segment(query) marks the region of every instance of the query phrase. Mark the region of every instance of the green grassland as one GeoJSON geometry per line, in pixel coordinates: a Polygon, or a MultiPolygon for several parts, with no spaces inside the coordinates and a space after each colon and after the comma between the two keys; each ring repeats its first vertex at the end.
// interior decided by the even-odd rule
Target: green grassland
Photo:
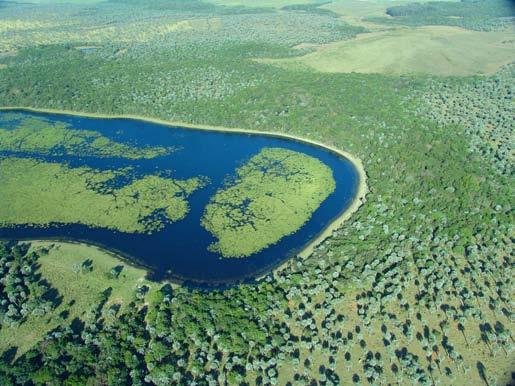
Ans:
{"type": "Polygon", "coordinates": [[[386,1],[380,1],[341,0],[329,2],[321,6],[323,8],[329,9],[343,16],[363,17],[380,16],[386,16],[386,8],[396,5],[405,4],[409,1],[404,0],[394,1],[396,0],[386,1]]]}
{"type": "Polygon", "coordinates": [[[18,348],[17,355],[21,355],[40,341],[48,332],[62,324],[78,318],[84,318],[89,311],[96,305],[102,292],[109,289],[110,294],[106,306],[119,304],[122,310],[129,302],[133,300],[136,287],[146,285],[155,290],[155,285],[145,279],[146,271],[126,264],[111,254],[92,246],[59,242],[32,242],[32,249],[48,248],[48,254],[43,254],[38,261],[39,267],[37,272],[41,274],[59,294],[62,298],[59,306],[42,317],[32,316],[25,322],[19,326],[9,328],[3,325],[0,331],[0,352],[14,346],[18,348]],[[116,278],[111,274],[111,270],[116,267],[122,267],[120,275],[116,278]],[[89,261],[92,269],[83,267],[84,261],[89,261]]]}
{"type": "Polygon", "coordinates": [[[98,171],[87,167],[71,168],[64,164],[12,157],[0,159],[0,174],[2,182],[0,189],[2,200],[0,204],[0,225],[7,226],[26,224],[43,226],[55,223],[64,224],[80,224],[117,230],[123,232],[139,233],[156,231],[164,226],[164,222],[175,222],[187,215],[189,209],[187,199],[192,192],[203,186],[204,182],[201,178],[193,178],[186,180],[176,180],[149,175],[133,181],[129,184],[119,188],[108,187],[109,182],[118,176],[123,176],[123,171],[98,171]]]}
{"type": "Polygon", "coordinates": [[[316,51],[303,56],[285,59],[273,59],[261,61],[291,68],[307,68],[322,72],[406,74],[430,74],[446,76],[461,75],[492,74],[515,59],[515,32],[481,32],[465,30],[457,27],[433,26],[412,29],[407,28],[364,34],[352,40],[327,44],[317,47],[316,51]]]}
{"type": "Polygon", "coordinates": [[[350,24],[362,26],[372,31],[377,29],[382,30],[389,28],[383,24],[375,23],[369,21],[366,19],[373,17],[385,17],[387,8],[394,5],[400,5],[405,4],[409,1],[374,1],[352,0],[338,0],[322,5],[321,8],[329,10],[339,15],[342,19],[350,24]]]}
{"type": "Polygon", "coordinates": [[[168,154],[173,150],[160,147],[138,148],[113,141],[95,131],[71,129],[67,124],[59,122],[49,122],[42,118],[25,118],[17,114],[4,114],[0,117],[0,151],[19,153],[34,153],[41,154],[104,157],[118,157],[132,159],[149,159],[168,154]],[[1,125],[8,124],[13,120],[17,121],[14,128],[2,129],[1,125]]]}
{"type": "Polygon", "coordinates": [[[330,168],[314,158],[289,150],[277,148],[266,148],[250,159],[247,163],[236,170],[237,177],[214,195],[207,206],[201,224],[219,240],[210,247],[225,257],[246,257],[263,249],[297,230],[308,221],[312,214],[335,189],[335,182],[330,168]]]}
{"type": "MultiPolygon", "coordinates": [[[[135,114],[200,124],[284,132],[323,142],[351,152],[363,161],[370,190],[365,204],[305,260],[294,258],[259,283],[212,291],[162,286],[146,304],[129,305],[114,317],[105,315],[109,307],[84,320],[84,328],[75,334],[67,321],[14,361],[0,359],[0,384],[35,384],[38,378],[54,384],[235,384],[340,384],[509,385],[514,362],[513,329],[513,165],[514,65],[483,76],[434,76],[430,74],[334,73],[291,69],[258,63],[250,58],[288,58],[306,54],[311,48],[291,49],[302,42],[316,45],[341,41],[362,33],[338,18],[309,11],[261,11],[243,9],[237,14],[217,13],[217,23],[197,22],[208,28],[183,28],[191,19],[206,20],[206,13],[126,8],[110,3],[93,7],[5,6],[0,13],[0,49],[17,55],[0,55],[0,99],[3,104],[115,114],[135,114]],[[73,47],[87,45],[100,47],[87,54],[73,47]]],[[[431,16],[372,17],[363,19],[387,27],[449,25],[475,30],[498,30],[510,20],[486,15],[494,0],[470,3],[485,12],[459,19],[444,16],[455,9],[431,16]]],[[[496,66],[499,58],[492,53],[492,61],[482,58],[482,66],[496,66]]],[[[14,328],[9,334],[22,341],[25,335],[14,328]]],[[[470,73],[471,63],[462,63],[464,73],[470,73]]],[[[66,258],[76,254],[66,250],[66,258]]]]}

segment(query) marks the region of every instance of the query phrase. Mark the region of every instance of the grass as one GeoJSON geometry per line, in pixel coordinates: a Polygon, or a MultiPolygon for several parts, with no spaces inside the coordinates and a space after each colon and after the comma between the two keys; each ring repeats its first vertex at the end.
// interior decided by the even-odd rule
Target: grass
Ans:
{"type": "Polygon", "coordinates": [[[0,33],[16,31],[34,30],[48,28],[52,28],[58,26],[59,24],[49,22],[41,21],[30,21],[14,19],[5,19],[0,21],[0,33]]]}
{"type": "Polygon", "coordinates": [[[206,208],[202,221],[203,226],[219,239],[211,248],[225,257],[247,257],[276,242],[299,229],[335,188],[335,183],[331,169],[316,159],[293,151],[277,148],[268,148],[263,150],[236,171],[237,178],[215,194],[206,208]]]}
{"type": "Polygon", "coordinates": [[[320,45],[315,52],[298,58],[278,59],[264,59],[265,62],[289,68],[307,68],[326,73],[352,73],[415,74],[429,74],[447,76],[463,76],[494,73],[502,66],[515,60],[514,32],[481,32],[465,30],[457,27],[429,26],[412,29],[407,28],[363,34],[352,40],[320,45]]]}
{"type": "Polygon", "coordinates": [[[364,27],[370,30],[384,30],[392,27],[386,25],[364,20],[373,17],[387,17],[386,11],[389,7],[409,4],[415,1],[410,0],[340,0],[336,0],[321,6],[322,9],[327,9],[340,15],[344,21],[350,24],[364,27]]]}
{"type": "Polygon", "coordinates": [[[340,1],[334,1],[322,6],[321,8],[330,10],[340,15],[343,20],[350,24],[362,26],[371,30],[388,28],[384,26],[366,21],[364,19],[372,16],[379,17],[386,17],[386,9],[391,6],[396,5],[400,5],[408,3],[410,1],[373,1],[351,0],[342,0],[340,1]]]}
{"type": "Polygon", "coordinates": [[[147,233],[161,229],[165,222],[173,222],[184,218],[189,210],[187,197],[205,183],[202,179],[175,180],[152,175],[145,176],[119,188],[109,187],[116,178],[128,175],[123,171],[99,171],[87,167],[71,168],[64,164],[39,161],[35,159],[11,158],[0,158],[0,194],[3,198],[0,203],[0,226],[7,226],[26,224],[35,224],[43,226],[55,223],[66,224],[75,223],[133,233],[147,233]]]}
{"type": "MultiPolygon", "coordinates": [[[[379,319],[373,320],[369,327],[365,327],[362,320],[355,311],[356,304],[348,300],[354,299],[360,293],[354,288],[348,288],[344,291],[348,301],[341,301],[341,313],[345,315],[345,327],[340,330],[345,337],[348,331],[352,331],[355,336],[353,341],[340,346],[335,365],[338,373],[344,375],[341,379],[341,384],[351,384],[352,373],[361,373],[363,365],[356,358],[362,358],[365,351],[380,352],[387,363],[395,363],[394,359],[388,357],[388,353],[383,344],[383,335],[381,331],[383,321],[379,319]],[[354,326],[360,326],[366,336],[367,348],[361,349],[357,341],[354,326]],[[348,363],[343,357],[347,351],[351,354],[352,360],[348,363]]],[[[469,321],[465,326],[465,334],[469,344],[454,325],[449,330],[445,335],[459,348],[467,363],[474,365],[479,357],[493,373],[498,375],[500,385],[503,379],[508,380],[510,375],[505,371],[511,367],[510,356],[499,355],[492,356],[485,345],[480,342],[477,327],[474,322],[469,321]]],[[[459,366],[446,356],[440,364],[442,375],[438,369],[433,370],[435,379],[442,379],[441,385],[485,385],[484,381],[479,377],[477,371],[468,371],[465,377],[458,371],[459,366]],[[453,368],[453,378],[449,377],[443,374],[446,367],[453,368]]],[[[399,307],[399,303],[395,301],[387,307],[390,312],[401,317],[400,321],[404,322],[409,319],[413,323],[414,331],[422,331],[425,325],[438,326],[439,322],[445,318],[445,314],[439,310],[433,313],[423,313],[423,317],[420,321],[415,314],[409,315],[399,307]]],[[[425,353],[420,347],[420,343],[415,336],[411,340],[407,339],[402,332],[402,327],[390,325],[388,331],[396,336],[410,352],[424,359],[425,353]]],[[[318,351],[311,353],[304,348],[300,348],[300,364],[308,357],[312,360],[311,368],[317,369],[322,365],[326,366],[331,356],[327,351],[318,351]]],[[[280,378],[278,384],[284,384],[293,378],[293,374],[303,372],[303,366],[292,366],[288,364],[280,368],[280,378]]],[[[399,379],[390,371],[386,371],[381,378],[383,384],[398,384],[399,379]]],[[[323,306],[313,311],[317,326],[321,326],[325,318],[323,306]]],[[[289,309],[292,313],[297,311],[300,302],[292,302],[289,309]]],[[[322,292],[319,299],[314,299],[316,304],[323,305],[325,296],[322,292]]],[[[410,299],[415,297],[416,293],[409,291],[402,295],[410,299]]],[[[485,305],[481,308],[485,314],[492,312],[485,305]]],[[[406,377],[400,384],[405,385],[412,384],[406,377]]],[[[302,329],[298,328],[297,333],[301,333],[302,329]]],[[[371,383],[363,382],[365,386],[371,383]]]]}
{"type": "Polygon", "coordinates": [[[55,309],[43,317],[29,316],[26,322],[16,327],[0,329],[0,353],[12,346],[18,346],[17,356],[21,355],[44,337],[47,332],[86,313],[98,300],[101,293],[110,287],[112,291],[107,304],[119,304],[123,307],[133,299],[135,288],[140,285],[148,285],[152,290],[152,284],[145,279],[146,271],[142,269],[125,264],[111,254],[96,247],[83,244],[56,242],[32,242],[32,248],[50,247],[48,255],[42,255],[38,261],[40,265],[39,272],[57,290],[62,298],[60,305],[55,309]],[[77,273],[75,267],[82,264],[86,260],[90,260],[94,270],[77,273]],[[120,276],[116,279],[108,275],[112,268],[120,265],[124,266],[120,276]]]}
{"type": "Polygon", "coordinates": [[[223,23],[221,18],[215,17],[210,17],[208,18],[202,18],[187,20],[183,20],[167,25],[167,32],[187,31],[207,31],[211,30],[216,31],[220,29],[223,23]]]}

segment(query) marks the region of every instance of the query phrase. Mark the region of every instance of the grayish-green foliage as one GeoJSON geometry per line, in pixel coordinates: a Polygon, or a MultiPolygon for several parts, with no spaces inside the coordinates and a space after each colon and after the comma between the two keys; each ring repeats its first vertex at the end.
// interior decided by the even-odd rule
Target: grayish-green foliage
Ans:
{"type": "MultiPolygon", "coordinates": [[[[455,384],[465,379],[472,384],[507,382],[505,373],[513,362],[513,178],[511,162],[512,106],[514,79],[511,68],[491,77],[453,79],[352,74],[324,74],[280,69],[253,62],[252,57],[296,55],[303,51],[290,48],[303,42],[320,43],[352,36],[357,31],[333,17],[297,9],[259,15],[245,14],[223,16],[221,29],[197,27],[192,30],[156,34],[142,40],[85,34],[86,27],[56,27],[70,35],[70,42],[54,41],[32,48],[26,32],[1,34],[1,44],[18,40],[18,55],[1,57],[0,96],[2,103],[109,113],[133,113],[190,122],[284,132],[304,136],[345,149],[363,160],[370,188],[366,204],[306,260],[294,258],[281,271],[256,284],[208,292],[179,288],[171,292],[165,286],[158,297],[143,303],[144,289],[138,291],[131,309],[120,314],[103,300],[83,319],[84,325],[67,321],[60,330],[48,334],[45,341],[12,364],[5,362],[0,371],[1,384],[48,382],[131,384],[276,384],[290,382],[294,384],[396,384],[455,384]],[[96,45],[100,48],[88,53],[73,48],[79,44],[96,45]],[[76,28],[83,34],[80,44],[75,36],[76,28]]],[[[134,38],[134,20],[142,34],[147,30],[143,21],[158,11],[145,9],[137,13],[124,12],[119,3],[81,10],[63,10],[63,17],[93,26],[97,23],[113,23],[134,38]]],[[[507,21],[488,17],[445,20],[448,24],[486,30],[507,21]]],[[[153,22],[159,26],[186,18],[175,13],[153,22]]],[[[12,18],[31,18],[27,7],[13,10],[12,18]]],[[[416,19],[419,25],[434,19],[416,19]]],[[[59,19],[56,12],[44,17],[59,19]]],[[[406,24],[412,16],[400,16],[406,24]]]]}
{"type": "Polygon", "coordinates": [[[515,107],[513,101],[513,80],[515,76],[515,66],[511,65],[492,77],[488,78],[479,77],[466,82],[458,80],[451,81],[442,88],[438,83],[421,97],[427,102],[427,113],[438,123],[442,125],[464,125],[470,140],[470,151],[476,152],[493,164],[499,172],[508,176],[513,175],[513,165],[515,154],[515,139],[513,118],[515,114],[515,107]]]}
{"type": "Polygon", "coordinates": [[[58,300],[55,290],[52,289],[37,272],[37,261],[38,255],[34,252],[29,252],[29,246],[25,244],[16,245],[0,242],[0,328],[3,326],[12,326],[23,322],[28,315],[44,316],[44,314],[53,308],[58,300]]]}

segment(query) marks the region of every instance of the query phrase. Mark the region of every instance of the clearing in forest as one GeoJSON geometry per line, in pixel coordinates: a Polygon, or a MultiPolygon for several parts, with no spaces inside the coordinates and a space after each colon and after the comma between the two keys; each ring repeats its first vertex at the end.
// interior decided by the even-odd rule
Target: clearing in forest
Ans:
{"type": "Polygon", "coordinates": [[[342,41],[319,46],[315,52],[299,57],[284,59],[266,59],[265,62],[291,68],[308,68],[327,73],[382,73],[399,74],[422,73],[447,76],[463,76],[494,73],[502,66],[515,60],[515,35],[514,31],[494,32],[482,32],[466,30],[458,27],[439,26],[415,27],[363,34],[352,40],[342,41]]]}

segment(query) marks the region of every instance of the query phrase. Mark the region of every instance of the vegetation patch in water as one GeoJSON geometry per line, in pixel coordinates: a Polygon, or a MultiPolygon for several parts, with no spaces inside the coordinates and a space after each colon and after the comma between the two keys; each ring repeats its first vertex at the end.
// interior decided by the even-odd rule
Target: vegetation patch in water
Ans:
{"type": "Polygon", "coordinates": [[[55,223],[66,224],[81,224],[132,233],[150,233],[160,229],[167,223],[178,221],[185,217],[189,210],[187,199],[190,194],[206,184],[205,178],[192,178],[185,180],[178,180],[152,175],[145,176],[119,188],[110,187],[117,177],[128,177],[128,170],[101,171],[86,167],[72,168],[65,164],[45,162],[33,159],[12,158],[0,158],[0,212],[0,227],[27,224],[45,226],[55,223]]]}
{"type": "Polygon", "coordinates": [[[219,240],[209,247],[227,258],[247,257],[275,243],[285,236],[293,233],[309,220],[314,212],[320,205],[335,189],[335,183],[331,169],[315,158],[289,150],[277,148],[266,148],[252,158],[243,166],[237,169],[235,179],[217,192],[206,207],[201,224],[219,240]]]}
{"type": "Polygon", "coordinates": [[[144,147],[140,148],[114,141],[95,131],[70,128],[65,122],[50,122],[44,118],[24,117],[20,114],[12,113],[0,116],[0,151],[7,151],[19,153],[36,153],[46,155],[76,155],[102,157],[119,157],[131,159],[149,159],[168,154],[173,150],[172,148],[158,147],[144,147]],[[5,124],[14,124],[14,128],[2,128],[5,124]]]}

